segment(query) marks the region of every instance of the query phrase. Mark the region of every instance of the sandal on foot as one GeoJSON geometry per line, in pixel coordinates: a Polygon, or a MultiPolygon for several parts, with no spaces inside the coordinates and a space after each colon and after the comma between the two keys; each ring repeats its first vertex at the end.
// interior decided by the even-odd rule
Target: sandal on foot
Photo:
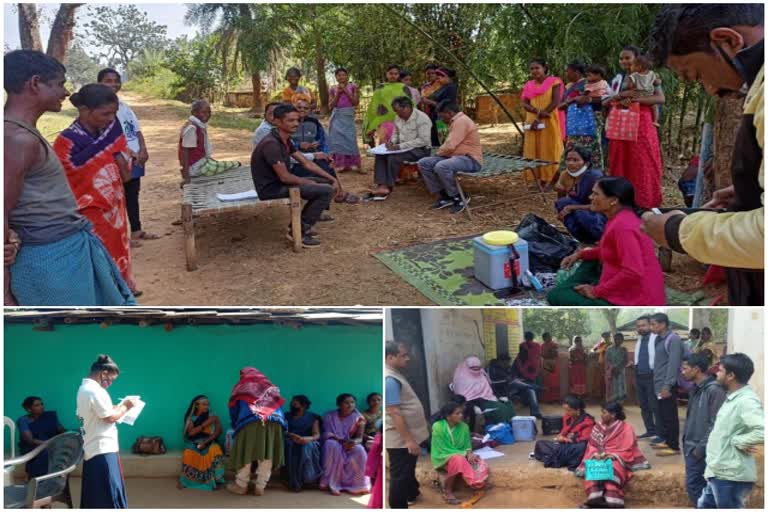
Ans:
{"type": "Polygon", "coordinates": [[[156,234],[147,232],[145,231],[141,231],[139,235],[135,238],[132,237],[132,239],[137,240],[155,240],[161,238],[161,236],[156,234]]]}
{"type": "Polygon", "coordinates": [[[319,219],[319,221],[324,222],[331,222],[335,221],[335,218],[330,215],[331,214],[323,213],[319,219]]]}
{"type": "Polygon", "coordinates": [[[443,498],[446,503],[446,504],[453,505],[457,505],[461,504],[461,501],[457,498],[455,496],[450,498],[444,495],[443,494],[443,498]]]}

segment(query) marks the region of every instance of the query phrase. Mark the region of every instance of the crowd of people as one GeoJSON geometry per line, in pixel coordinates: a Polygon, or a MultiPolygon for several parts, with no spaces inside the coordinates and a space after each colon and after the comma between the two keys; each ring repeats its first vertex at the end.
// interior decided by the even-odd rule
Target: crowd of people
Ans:
{"type": "Polygon", "coordinates": [[[702,341],[699,330],[691,330],[689,340],[684,342],[670,328],[666,314],[639,317],[636,322],[638,338],[632,362],[620,334],[603,333],[601,341],[590,351],[600,360],[593,370],[601,387],[594,399],[602,403],[599,419],[589,414],[587,405],[586,364],[588,354],[578,336],[569,350],[569,392],[560,397],[556,342],[546,333],[542,344],[535,343],[533,333],[526,333],[517,358],[511,365],[508,357],[496,358],[484,369],[479,358],[472,356],[461,362],[454,373],[449,400],[428,420],[421,401],[404,374],[410,362],[409,345],[398,341],[386,342],[386,447],[390,457],[389,500],[390,508],[405,508],[418,501],[421,492],[414,472],[419,455],[428,450],[446,504],[460,504],[454,492],[460,480],[473,490],[485,489],[490,473],[488,465],[473,451],[489,443],[477,430],[477,417],[482,415],[486,434],[517,416],[512,402],[519,400],[530,408],[530,415],[542,419],[536,393],[555,390],[546,401],[563,403],[562,430],[552,439],[537,439],[531,456],[549,468],[565,468],[584,478],[592,461],[610,460],[613,467],[611,479],[586,477],[584,485],[587,498],[581,508],[623,508],[627,483],[636,471],[652,468],[642,450],[651,450],[659,457],[682,456],[685,468],[685,490],[692,505],[698,508],[743,508],[757,478],[754,455],[765,439],[762,403],[748,384],[754,372],[754,362],[744,353],[718,355],[709,338],[702,341]],[[627,394],[624,373],[630,366],[635,368],[635,387],[646,432],[638,436],[623,409],[627,394]],[[687,394],[687,410],[681,440],[678,417],[678,395],[687,394]],[[650,441],[641,450],[639,440],[650,441]]]}
{"type": "MultiPolygon", "coordinates": [[[[763,14],[759,6],[708,4],[692,6],[663,6],[653,28],[649,55],[634,46],[625,46],[619,55],[620,72],[609,81],[603,66],[572,61],[564,70],[565,84],[541,58],[529,62],[530,79],[522,89],[522,106],[525,111],[524,157],[557,162],[525,176],[560,195],[554,206],[561,223],[583,246],[563,260],[563,268],[579,267],[546,296],[551,305],[664,305],[667,300],[663,273],[655,253],[655,245],[685,253],[703,263],[726,267],[730,305],[763,304],[762,118],[763,14]],[[662,202],[662,165],[657,128],[659,108],[665,101],[660,78],[652,66],[668,66],[683,77],[699,79],[711,95],[748,88],[745,111],[733,158],[733,186],[716,192],[705,209],[725,208],[729,211],[657,212],[662,202]],[[608,129],[611,119],[629,115],[637,121],[636,137],[628,140],[608,129]],[[712,45],[722,49],[691,61],[692,49],[712,45]],[[729,35],[727,50],[712,35],[716,29],[729,35]]],[[[42,113],[59,110],[67,97],[65,68],[53,58],[29,49],[5,54],[6,146],[20,149],[6,154],[5,303],[27,305],[133,305],[141,292],[133,276],[131,248],[158,237],[141,225],[139,198],[141,182],[149,155],[139,121],[129,106],[119,99],[120,73],[107,67],[70,98],[79,115],[50,147],[35,127],[42,113]],[[62,276],[78,276],[64,284],[62,276]]],[[[456,172],[477,172],[483,167],[483,151],[477,125],[459,107],[456,71],[432,63],[425,68],[426,83],[416,88],[412,73],[397,65],[388,66],[383,84],[375,88],[363,120],[362,138],[383,150],[375,152],[373,184],[365,199],[384,201],[393,193],[402,163],[415,162],[428,192],[435,197],[431,208],[461,213],[472,199],[457,188],[456,172]]],[[[340,178],[341,171],[363,171],[355,119],[362,92],[342,66],[335,71],[336,84],[329,89],[330,121],[327,130],[316,116],[317,95],[301,83],[301,70],[292,67],[285,76],[288,84],[267,107],[263,123],[255,130],[250,165],[256,192],[262,200],[287,197],[289,187],[297,187],[306,203],[300,220],[303,247],[320,246],[316,223],[331,220],[330,203],[359,203],[361,198],[344,190],[340,178]]],[[[178,156],[183,182],[227,172],[241,163],[215,160],[207,124],[212,114],[209,102],[197,100],[179,135],[178,156]]]]}
{"type": "MultiPolygon", "coordinates": [[[[262,496],[273,472],[281,468],[289,489],[296,492],[313,486],[337,496],[344,492],[354,495],[371,494],[368,508],[382,508],[382,395],[375,391],[366,397],[367,410],[359,412],[354,395],[343,393],[336,398],[337,408],[321,416],[310,411],[311,401],[305,394],[292,397],[285,412],[282,408],[286,401],[269,378],[255,368],[247,367],[241,370],[239,380],[233,387],[228,404],[230,428],[226,431],[226,443],[222,444],[225,419],[215,413],[207,396],[200,394],[191,399],[183,418],[183,435],[184,447],[178,487],[210,491],[222,488],[240,496],[251,492],[257,496],[262,496]],[[233,482],[224,482],[227,468],[235,474],[233,482]],[[225,468],[225,452],[229,457],[225,468]]],[[[129,398],[114,406],[107,389],[120,374],[120,369],[109,356],[101,355],[92,365],[89,375],[83,380],[77,395],[77,414],[81,422],[84,439],[84,458],[81,508],[128,508],[121,468],[116,423],[135,405],[129,398]]],[[[27,414],[18,419],[21,453],[27,453],[65,430],[54,411],[46,411],[41,397],[29,396],[22,402],[27,414]]],[[[43,451],[25,465],[28,479],[48,474],[48,454],[43,451]]]]}

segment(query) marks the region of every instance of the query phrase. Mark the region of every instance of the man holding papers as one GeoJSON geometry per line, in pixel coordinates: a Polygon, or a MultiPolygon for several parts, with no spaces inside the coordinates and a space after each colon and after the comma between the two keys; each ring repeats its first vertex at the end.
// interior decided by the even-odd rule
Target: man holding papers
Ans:
{"type": "Polygon", "coordinates": [[[428,115],[421,111],[413,108],[413,103],[410,97],[404,96],[393,99],[392,106],[396,114],[394,135],[386,147],[388,151],[384,154],[375,153],[374,179],[375,187],[372,191],[372,200],[385,200],[393,190],[401,164],[407,161],[417,161],[422,158],[429,156],[431,144],[431,131],[432,123],[428,115]]]}

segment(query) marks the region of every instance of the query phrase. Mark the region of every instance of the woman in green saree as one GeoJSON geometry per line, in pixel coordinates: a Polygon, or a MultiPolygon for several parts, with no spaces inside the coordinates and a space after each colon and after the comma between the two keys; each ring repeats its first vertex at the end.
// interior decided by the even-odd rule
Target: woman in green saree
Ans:
{"type": "Polygon", "coordinates": [[[463,422],[463,405],[455,402],[450,402],[441,408],[440,415],[441,419],[434,423],[432,427],[431,454],[431,461],[439,476],[443,497],[448,504],[459,504],[458,500],[453,493],[454,484],[457,477],[461,476],[467,485],[473,489],[480,489],[484,487],[489,474],[488,466],[481,458],[472,452],[469,428],[467,424],[463,422]]]}
{"type": "Polygon", "coordinates": [[[375,90],[368,107],[363,126],[366,141],[371,147],[375,147],[374,136],[380,144],[388,142],[394,133],[394,120],[396,115],[392,106],[392,102],[396,98],[404,96],[411,97],[411,93],[408,87],[400,81],[400,67],[396,65],[390,65],[386,71],[387,82],[375,90]]]}

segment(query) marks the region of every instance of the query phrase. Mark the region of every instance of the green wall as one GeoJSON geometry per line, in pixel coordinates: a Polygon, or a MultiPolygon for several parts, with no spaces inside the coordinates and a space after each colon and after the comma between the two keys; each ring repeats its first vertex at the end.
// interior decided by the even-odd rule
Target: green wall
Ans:
{"type": "MultiPolygon", "coordinates": [[[[323,326],[307,325],[299,329],[271,324],[177,326],[169,332],[160,326],[115,325],[103,328],[98,324],[56,324],[53,331],[34,331],[31,324],[6,324],[4,350],[4,414],[15,420],[26,412],[20,407],[25,396],[34,395],[42,397],[47,410],[55,410],[64,426],[69,429],[78,428],[78,421],[75,414],[77,389],[99,353],[110,354],[119,366],[122,374],[108,390],[114,402],[126,395],[140,395],[147,405],[134,426],[119,425],[120,449],[129,449],[138,435],[161,435],[170,451],[182,448],[181,432],[184,412],[194,395],[205,394],[210,398],[213,411],[220,415],[225,431],[229,426],[227,400],[243,366],[254,366],[266,374],[288,401],[293,394],[306,394],[312,402],[311,411],[321,414],[335,407],[335,397],[344,391],[358,397],[358,409],[366,408],[363,402],[368,392],[382,392],[382,331],[380,326],[323,326]]],[[[6,447],[10,437],[5,429],[6,447]]]]}

